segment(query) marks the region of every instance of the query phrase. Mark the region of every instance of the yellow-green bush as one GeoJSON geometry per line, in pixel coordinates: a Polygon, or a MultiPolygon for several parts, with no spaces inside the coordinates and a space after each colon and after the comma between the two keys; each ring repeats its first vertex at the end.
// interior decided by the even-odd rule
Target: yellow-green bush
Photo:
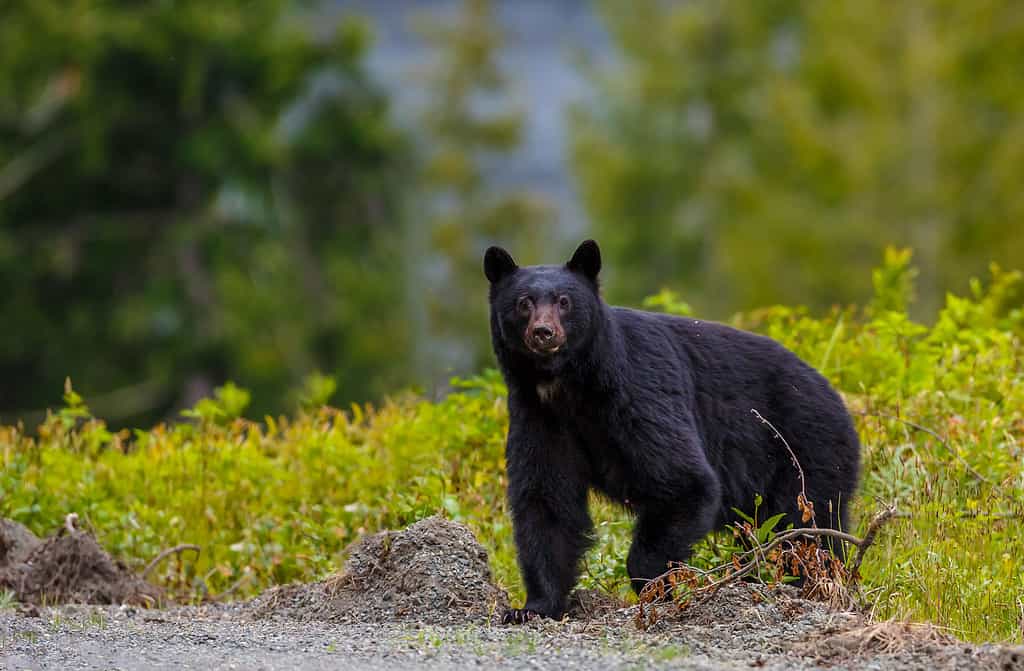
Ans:
{"type": "MultiPolygon", "coordinates": [[[[243,580],[235,594],[249,594],[270,584],[318,578],[339,566],[342,549],[363,531],[402,526],[439,510],[470,525],[490,551],[497,579],[515,593],[521,591],[504,497],[503,444],[507,417],[500,378],[492,371],[470,381],[456,381],[457,391],[436,404],[412,395],[397,396],[380,407],[354,406],[346,411],[313,405],[289,418],[242,419],[248,394],[230,384],[188,412],[190,422],[113,434],[69,387],[65,406],[30,434],[21,427],[0,427],[4,469],[0,481],[0,514],[21,521],[40,534],[54,529],[68,512],[77,512],[114,553],[140,566],[167,546],[187,542],[202,545],[202,556],[169,560],[156,575],[179,595],[216,594],[243,580]]],[[[1024,384],[1024,311],[1020,307],[1021,275],[994,269],[987,287],[974,282],[970,297],[950,297],[932,326],[914,322],[907,314],[913,276],[908,255],[893,250],[875,276],[876,298],[865,308],[842,308],[818,318],[799,308],[775,307],[736,317],[737,324],[775,337],[822,370],[842,391],[857,420],[864,447],[864,467],[857,514],[861,528],[879,500],[897,500],[905,515],[888,525],[863,566],[864,579],[879,614],[934,621],[969,639],[1020,640],[1024,589],[1024,384]]],[[[622,590],[629,520],[611,505],[594,500],[599,542],[586,561],[583,584],[622,590]]],[[[694,561],[714,561],[724,542],[719,534],[700,544],[694,561]]],[[[662,292],[650,305],[684,313],[689,308],[670,292],[662,292]]],[[[315,403],[326,384],[321,378],[306,399],[315,403]]]]}

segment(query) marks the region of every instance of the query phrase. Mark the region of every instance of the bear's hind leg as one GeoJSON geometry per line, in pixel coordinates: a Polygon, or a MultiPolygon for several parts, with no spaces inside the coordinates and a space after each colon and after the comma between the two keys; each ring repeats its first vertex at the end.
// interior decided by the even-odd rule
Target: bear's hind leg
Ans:
{"type": "Polygon", "coordinates": [[[686,562],[692,553],[692,545],[707,535],[714,528],[716,505],[714,500],[697,501],[685,509],[672,510],[668,506],[641,512],[634,528],[634,537],[627,561],[627,568],[633,589],[638,595],[647,583],[666,572],[671,562],[686,562]]]}

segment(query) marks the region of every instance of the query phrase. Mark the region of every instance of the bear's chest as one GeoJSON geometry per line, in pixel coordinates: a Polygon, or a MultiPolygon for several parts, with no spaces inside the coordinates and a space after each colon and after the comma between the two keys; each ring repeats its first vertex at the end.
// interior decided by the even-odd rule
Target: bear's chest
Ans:
{"type": "Polygon", "coordinates": [[[555,379],[554,380],[541,382],[537,383],[536,388],[537,395],[542,404],[550,406],[557,402],[559,397],[563,393],[561,380],[555,379]]]}
{"type": "Polygon", "coordinates": [[[593,487],[615,501],[629,505],[631,496],[630,492],[634,479],[628,455],[624,450],[626,446],[619,443],[615,437],[615,433],[609,430],[605,423],[606,418],[581,412],[573,423],[572,434],[590,466],[590,479],[593,487]]]}
{"type": "Polygon", "coordinates": [[[571,384],[558,379],[537,383],[536,390],[538,399],[560,422],[587,462],[591,486],[613,500],[630,505],[631,470],[627,456],[616,438],[616,434],[608,425],[610,414],[594,393],[583,393],[571,384]]]}

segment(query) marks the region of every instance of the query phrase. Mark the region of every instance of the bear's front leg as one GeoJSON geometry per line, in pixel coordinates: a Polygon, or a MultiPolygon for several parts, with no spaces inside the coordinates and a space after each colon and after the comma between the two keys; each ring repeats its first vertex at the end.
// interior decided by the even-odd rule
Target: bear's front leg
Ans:
{"type": "Polygon", "coordinates": [[[509,500],[519,564],[528,596],[523,609],[511,609],[502,617],[505,623],[523,623],[537,616],[559,619],[565,613],[568,595],[575,584],[580,560],[591,542],[592,523],[587,508],[586,464],[565,438],[553,427],[544,427],[544,420],[520,421],[512,416],[506,452],[509,500]]]}

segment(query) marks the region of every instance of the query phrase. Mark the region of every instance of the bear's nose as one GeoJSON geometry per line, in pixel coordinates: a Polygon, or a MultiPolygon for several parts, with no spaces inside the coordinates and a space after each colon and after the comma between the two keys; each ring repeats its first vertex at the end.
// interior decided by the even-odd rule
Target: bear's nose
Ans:
{"type": "Polygon", "coordinates": [[[532,335],[538,342],[543,343],[551,340],[554,336],[554,332],[552,328],[544,325],[538,325],[533,328],[532,335]]]}

